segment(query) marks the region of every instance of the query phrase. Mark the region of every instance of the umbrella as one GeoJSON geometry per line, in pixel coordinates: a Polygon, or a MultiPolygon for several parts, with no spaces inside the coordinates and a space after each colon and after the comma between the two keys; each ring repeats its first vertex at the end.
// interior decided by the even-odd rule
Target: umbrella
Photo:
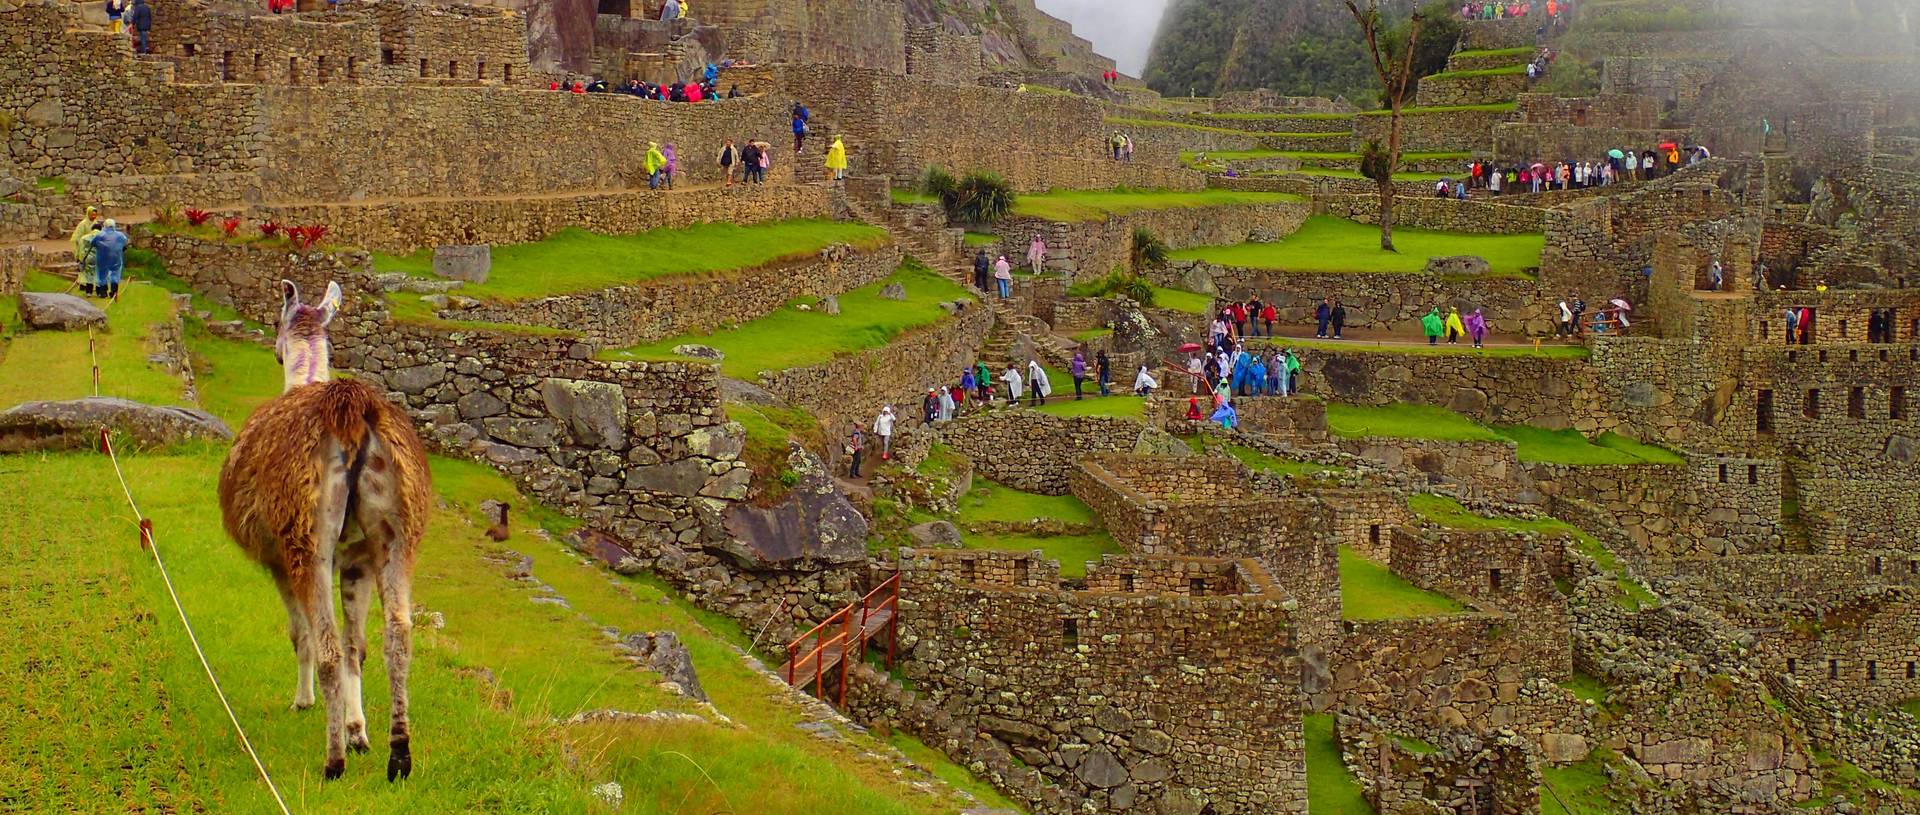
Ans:
{"type": "Polygon", "coordinates": [[[1545,165],[1542,163],[1536,163],[1532,165],[1531,169],[1536,170],[1541,170],[1545,169],[1545,165]]]}
{"type": "Polygon", "coordinates": [[[1677,144],[1673,142],[1664,142],[1659,145],[1660,148],[1664,150],[1672,150],[1677,148],[1677,144]]]}
{"type": "Polygon", "coordinates": [[[1623,151],[1616,149],[1612,149],[1608,151],[1608,156],[1617,159],[1625,158],[1623,151]]]}
{"type": "Polygon", "coordinates": [[[1196,343],[1185,343],[1179,347],[1179,351],[1185,353],[1197,352],[1203,350],[1203,345],[1196,343]]]}
{"type": "Polygon", "coordinates": [[[1631,311],[1632,309],[1631,305],[1623,299],[1616,298],[1610,301],[1612,304],[1625,311],[1631,311]]]}
{"type": "Polygon", "coordinates": [[[1710,158],[1712,153],[1703,145],[1696,145],[1689,148],[1692,151],[1696,151],[1704,158],[1710,158]]]}

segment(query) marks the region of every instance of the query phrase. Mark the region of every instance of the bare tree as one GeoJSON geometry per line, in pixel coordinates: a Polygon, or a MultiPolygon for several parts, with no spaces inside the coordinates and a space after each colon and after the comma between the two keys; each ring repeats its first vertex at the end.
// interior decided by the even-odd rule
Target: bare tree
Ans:
{"type": "Polygon", "coordinates": [[[1376,182],[1380,194],[1379,216],[1381,232],[1381,249],[1396,252],[1392,239],[1392,219],[1395,194],[1392,177],[1400,159],[1402,109],[1413,81],[1412,62],[1424,19],[1417,7],[1408,23],[1406,43],[1400,54],[1394,55],[1381,40],[1386,24],[1381,11],[1381,0],[1365,0],[1365,7],[1355,0],[1345,0],[1345,4],[1360,28],[1382,90],[1383,99],[1389,108],[1389,126],[1387,143],[1383,146],[1371,140],[1363,147],[1361,172],[1376,182]]]}

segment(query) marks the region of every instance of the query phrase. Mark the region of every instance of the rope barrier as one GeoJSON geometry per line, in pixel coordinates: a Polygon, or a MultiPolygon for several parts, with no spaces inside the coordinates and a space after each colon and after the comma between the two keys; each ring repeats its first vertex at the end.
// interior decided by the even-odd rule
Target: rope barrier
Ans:
{"type": "MultiPolygon", "coordinates": [[[[196,656],[244,749],[283,815],[291,815],[291,811],[257,753],[240,722],[211,666],[172,583],[159,549],[152,520],[141,512],[128,484],[112,443],[110,430],[103,426],[99,432],[99,451],[109,458],[138,527],[141,548],[150,553],[196,656]]],[[[95,333],[90,327],[88,347],[92,371],[94,396],[100,396],[101,372],[97,357],[95,333]]]]}

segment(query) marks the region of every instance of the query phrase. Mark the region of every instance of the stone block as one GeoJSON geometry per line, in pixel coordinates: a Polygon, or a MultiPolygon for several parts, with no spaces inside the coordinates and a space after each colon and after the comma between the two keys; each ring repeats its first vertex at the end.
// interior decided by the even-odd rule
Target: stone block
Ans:
{"type": "Polygon", "coordinates": [[[490,245],[443,245],[435,247],[432,262],[432,270],[435,276],[477,284],[486,283],[491,267],[490,245]]]}
{"type": "Polygon", "coordinates": [[[27,326],[36,330],[74,331],[96,326],[103,327],[107,324],[106,314],[98,307],[79,297],[62,293],[44,292],[21,292],[19,296],[20,317],[27,326]]]}
{"type": "Polygon", "coordinates": [[[550,378],[541,384],[541,395],[547,414],[565,425],[577,445],[619,451],[626,449],[628,442],[626,427],[628,415],[624,392],[620,386],[612,383],[570,379],[550,378]]]}

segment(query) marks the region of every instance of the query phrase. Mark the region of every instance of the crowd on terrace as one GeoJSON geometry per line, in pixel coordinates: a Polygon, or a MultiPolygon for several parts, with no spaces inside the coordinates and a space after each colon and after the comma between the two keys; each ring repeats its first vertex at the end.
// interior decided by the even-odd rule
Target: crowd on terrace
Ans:
{"type": "Polygon", "coordinates": [[[1682,146],[1674,142],[1665,142],[1655,147],[1637,151],[1631,148],[1613,149],[1598,159],[1570,159],[1550,161],[1499,163],[1476,160],[1468,163],[1459,178],[1444,178],[1435,182],[1434,197],[1466,199],[1473,190],[1484,190],[1494,196],[1592,188],[1633,181],[1647,181],[1666,176],[1711,157],[1711,152],[1704,146],[1682,146]]]}

